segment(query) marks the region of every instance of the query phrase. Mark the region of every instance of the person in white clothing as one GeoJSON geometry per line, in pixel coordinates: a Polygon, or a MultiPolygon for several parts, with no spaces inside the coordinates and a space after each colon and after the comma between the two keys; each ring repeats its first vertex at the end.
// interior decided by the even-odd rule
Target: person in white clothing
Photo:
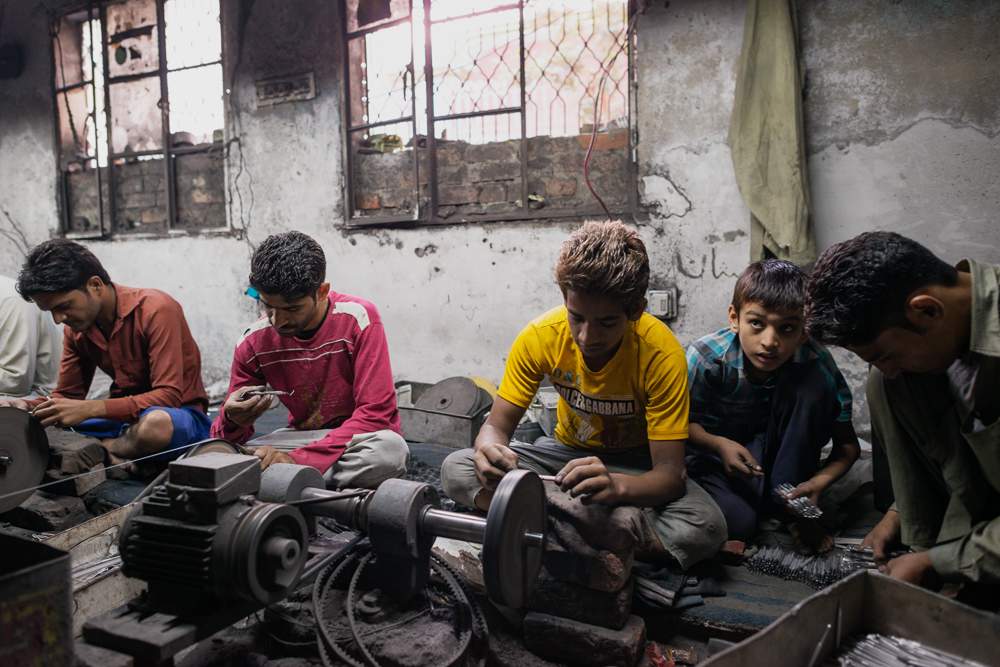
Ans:
{"type": "Polygon", "coordinates": [[[63,337],[61,328],[44,312],[22,298],[15,289],[15,280],[0,275],[0,398],[33,398],[49,394],[55,387],[58,375],[63,337]]]}

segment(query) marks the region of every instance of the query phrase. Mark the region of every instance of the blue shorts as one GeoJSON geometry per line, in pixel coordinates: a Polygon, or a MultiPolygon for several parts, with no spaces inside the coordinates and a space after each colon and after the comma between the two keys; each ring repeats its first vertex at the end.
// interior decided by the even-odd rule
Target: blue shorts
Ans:
{"type": "MultiPolygon", "coordinates": [[[[139,420],[150,411],[163,411],[170,415],[173,427],[173,435],[167,449],[155,459],[160,460],[173,460],[187,450],[177,449],[209,438],[211,421],[205,412],[194,406],[184,406],[179,408],[154,406],[144,409],[139,416],[139,420]]],[[[92,418],[82,422],[70,429],[83,435],[103,439],[119,437],[134,423],[104,418],[92,418]]]]}

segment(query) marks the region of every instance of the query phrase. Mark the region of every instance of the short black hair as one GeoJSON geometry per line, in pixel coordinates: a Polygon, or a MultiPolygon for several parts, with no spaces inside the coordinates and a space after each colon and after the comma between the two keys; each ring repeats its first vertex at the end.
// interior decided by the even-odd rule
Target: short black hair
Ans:
{"type": "Polygon", "coordinates": [[[806,275],[798,266],[788,261],[776,259],[764,259],[750,264],[737,279],[732,298],[732,306],[739,313],[746,303],[759,303],[768,310],[799,311],[804,307],[806,275]]]}
{"type": "Polygon", "coordinates": [[[43,242],[30,251],[19,273],[16,288],[23,298],[29,302],[35,294],[57,293],[83,289],[90,278],[95,276],[100,278],[104,283],[110,285],[111,281],[107,272],[101,263],[88,248],[71,240],[59,238],[43,242]]]}
{"type": "Polygon", "coordinates": [[[884,330],[892,326],[913,329],[905,315],[907,297],[917,289],[933,285],[954,286],[958,280],[957,270],[917,242],[893,232],[867,232],[828,248],[818,259],[808,282],[806,307],[807,329],[812,337],[824,343],[842,346],[857,346],[871,343],[884,330]]]}
{"type": "Polygon", "coordinates": [[[253,254],[249,279],[250,285],[259,292],[281,296],[287,299],[295,299],[314,294],[325,280],[326,262],[324,253],[320,245],[312,237],[297,231],[268,236],[253,254]]]}

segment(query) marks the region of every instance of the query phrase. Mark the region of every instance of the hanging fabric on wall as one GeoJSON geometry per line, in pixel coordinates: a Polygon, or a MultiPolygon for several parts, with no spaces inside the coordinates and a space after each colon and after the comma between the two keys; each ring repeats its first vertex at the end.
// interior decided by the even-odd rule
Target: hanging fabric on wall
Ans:
{"type": "Polygon", "coordinates": [[[809,218],[809,198],[802,113],[801,79],[797,51],[797,25],[793,0],[748,0],[747,5],[742,50],[738,64],[738,71],[729,138],[735,174],[741,194],[751,213],[751,241],[752,259],[762,259],[766,250],[775,256],[802,265],[816,260],[816,242],[809,218]]]}

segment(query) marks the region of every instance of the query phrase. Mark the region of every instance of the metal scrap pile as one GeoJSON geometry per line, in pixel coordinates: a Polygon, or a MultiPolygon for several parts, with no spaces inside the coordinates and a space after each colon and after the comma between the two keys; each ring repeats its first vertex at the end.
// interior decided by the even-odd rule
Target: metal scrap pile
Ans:
{"type": "Polygon", "coordinates": [[[878,667],[984,667],[981,663],[965,659],[930,647],[915,641],[889,635],[868,634],[846,642],[844,648],[826,660],[825,665],[829,667],[839,666],[878,667]]]}
{"type": "Polygon", "coordinates": [[[769,546],[761,548],[746,561],[746,567],[752,571],[779,577],[787,580],[800,581],[816,588],[825,588],[859,569],[871,569],[875,567],[874,557],[869,549],[837,549],[825,554],[804,554],[779,546],[769,546]]]}

